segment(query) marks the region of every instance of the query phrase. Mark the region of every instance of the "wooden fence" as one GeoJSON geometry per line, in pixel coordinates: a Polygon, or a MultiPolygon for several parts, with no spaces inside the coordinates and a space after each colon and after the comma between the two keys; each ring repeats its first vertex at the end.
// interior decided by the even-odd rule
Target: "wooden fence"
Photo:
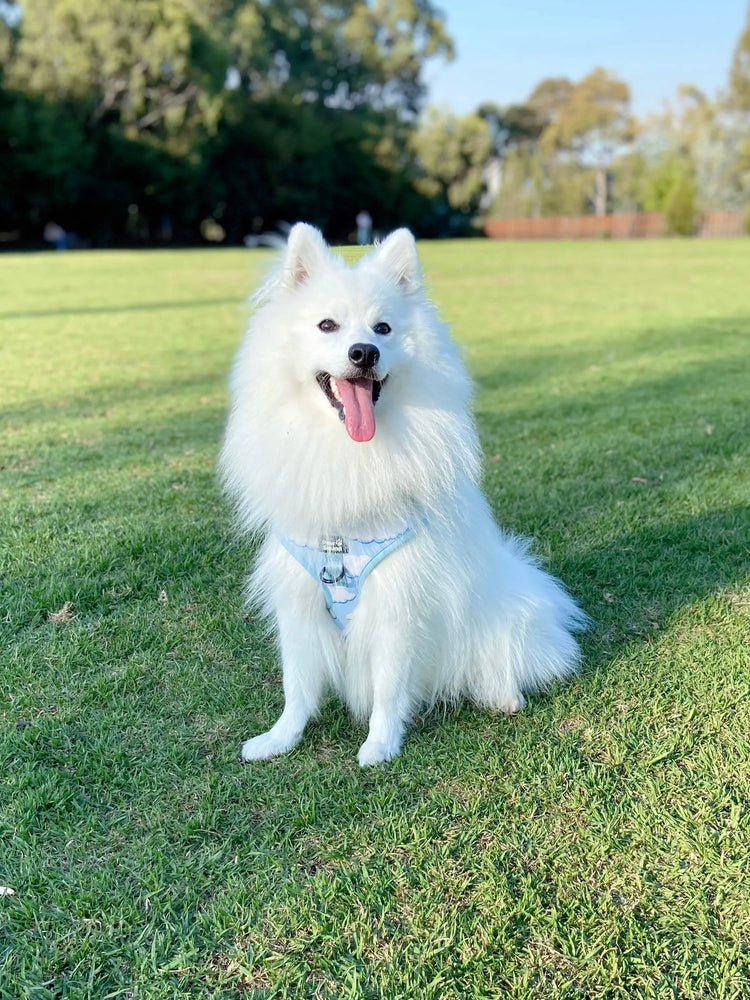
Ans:
{"type": "MultiPolygon", "coordinates": [[[[489,218],[484,224],[484,232],[487,237],[498,239],[574,239],[597,238],[637,238],[665,236],[666,226],[663,214],[654,212],[634,212],[630,213],[614,213],[603,216],[588,215],[530,218],[489,218]]],[[[697,232],[701,236],[732,236],[745,234],[746,210],[708,211],[701,215],[697,232]]]]}
{"type": "Polygon", "coordinates": [[[748,211],[738,210],[716,210],[703,213],[701,217],[701,221],[698,234],[702,236],[724,236],[747,235],[748,211]]]}

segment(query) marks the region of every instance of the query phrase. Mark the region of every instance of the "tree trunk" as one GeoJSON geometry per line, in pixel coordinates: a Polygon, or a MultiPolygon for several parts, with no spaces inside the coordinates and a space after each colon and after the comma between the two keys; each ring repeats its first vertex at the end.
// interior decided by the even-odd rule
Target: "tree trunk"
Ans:
{"type": "Polygon", "coordinates": [[[607,207],[607,197],[608,191],[607,172],[605,167],[598,167],[596,170],[595,195],[595,213],[598,217],[606,215],[607,207]]]}

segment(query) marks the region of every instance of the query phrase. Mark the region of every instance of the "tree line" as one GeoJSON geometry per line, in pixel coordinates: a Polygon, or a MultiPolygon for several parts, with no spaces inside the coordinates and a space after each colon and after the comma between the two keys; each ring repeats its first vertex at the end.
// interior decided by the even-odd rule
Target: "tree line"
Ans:
{"type": "Polygon", "coordinates": [[[426,59],[452,54],[452,43],[441,18],[428,0],[263,0],[99,0],[24,0],[22,5],[3,2],[0,23],[0,229],[32,239],[49,219],[99,245],[125,240],[193,240],[200,234],[235,242],[247,234],[301,217],[321,225],[332,237],[346,237],[358,210],[366,207],[383,226],[405,221],[428,229],[436,206],[414,186],[416,166],[406,138],[425,96],[420,74],[426,59]]]}
{"type": "Polygon", "coordinates": [[[34,243],[51,220],[91,244],[212,240],[233,242],[301,217],[320,225],[331,239],[348,239],[358,210],[368,209],[380,229],[406,224],[425,236],[467,232],[478,214],[538,215],[634,208],[668,209],[677,220],[700,207],[735,207],[750,202],[750,21],[737,42],[726,93],[715,99],[684,87],[675,106],[643,123],[633,119],[627,83],[598,68],[579,81],[553,77],[540,82],[524,103],[508,106],[487,103],[464,117],[425,107],[424,67],[430,59],[453,57],[453,43],[437,7],[429,0],[113,0],[24,0],[23,4],[0,0],[0,239],[34,243]]]}
{"type": "Polygon", "coordinates": [[[427,174],[417,182],[430,192],[440,190],[452,206],[497,217],[535,217],[623,211],[663,211],[670,231],[683,234],[694,232],[700,212],[715,209],[747,209],[747,227],[750,232],[750,9],[746,26],[738,38],[728,71],[726,90],[712,98],[690,84],[682,85],[663,110],[639,121],[631,112],[628,83],[598,67],[579,80],[552,77],[540,81],[523,103],[503,107],[487,102],[471,115],[457,116],[431,109],[421,119],[415,145],[427,174]]]}

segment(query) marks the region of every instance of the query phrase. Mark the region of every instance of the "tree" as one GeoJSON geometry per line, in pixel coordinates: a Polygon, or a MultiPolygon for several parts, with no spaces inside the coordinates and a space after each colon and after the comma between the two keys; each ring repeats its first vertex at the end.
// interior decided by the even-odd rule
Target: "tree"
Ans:
{"type": "Polygon", "coordinates": [[[747,207],[746,226],[750,232],[750,8],[749,6],[746,25],[736,44],[730,74],[730,85],[728,102],[733,142],[735,153],[734,159],[736,187],[741,193],[747,207]]]}
{"type": "Polygon", "coordinates": [[[482,170],[492,150],[490,132],[486,121],[476,114],[458,116],[432,108],[428,109],[412,138],[412,147],[417,156],[423,175],[417,186],[427,195],[442,197],[451,208],[469,214],[476,211],[482,191],[482,170]]]}
{"type": "Polygon", "coordinates": [[[744,207],[750,193],[750,139],[747,121],[743,120],[745,113],[738,111],[731,101],[711,100],[696,87],[687,85],[681,87],[662,113],[650,116],[641,126],[636,145],[646,164],[647,181],[646,190],[648,203],[654,204],[653,187],[666,184],[665,178],[674,180],[676,162],[683,173],[688,172],[694,181],[696,205],[702,210],[744,207]]]}
{"type": "Polygon", "coordinates": [[[748,7],[747,23],[738,40],[734,51],[730,74],[730,103],[734,108],[744,111],[750,111],[750,7],[748,7]]]}
{"type": "Polygon", "coordinates": [[[642,153],[636,149],[626,152],[615,158],[612,164],[611,171],[613,180],[612,189],[612,198],[615,211],[625,211],[632,212],[637,211],[643,207],[645,186],[648,167],[645,159],[642,153]]]}
{"type": "Polygon", "coordinates": [[[664,204],[664,214],[668,232],[673,235],[694,235],[697,221],[696,200],[696,187],[694,179],[688,173],[684,173],[679,176],[669,191],[664,204]]]}
{"type": "Polygon", "coordinates": [[[646,173],[643,181],[642,198],[644,208],[648,211],[663,212],[673,189],[681,185],[683,179],[692,178],[693,165],[689,157],[675,150],[667,150],[646,173]]]}
{"type": "Polygon", "coordinates": [[[430,0],[331,0],[324,4],[317,0],[272,0],[266,3],[247,2],[236,4],[230,36],[232,63],[242,84],[256,96],[282,95],[306,102],[321,102],[333,107],[352,109],[366,105],[378,109],[396,108],[413,116],[419,110],[425,91],[420,75],[426,60],[436,56],[452,59],[453,47],[442,18],[430,0]]]}
{"type": "Polygon", "coordinates": [[[39,97],[30,97],[22,92],[1,88],[0,93],[0,218],[0,230],[22,230],[30,224],[40,229],[52,217],[67,228],[72,228],[72,208],[81,199],[94,155],[92,143],[87,139],[75,110],[68,106],[57,106],[39,97]]]}
{"type": "Polygon", "coordinates": [[[95,123],[112,115],[133,134],[149,132],[176,146],[178,138],[188,143],[196,130],[210,133],[215,128],[227,91],[226,80],[258,99],[273,96],[349,109],[365,106],[417,114],[424,92],[421,74],[425,61],[435,56],[452,57],[452,43],[443,21],[429,0],[270,0],[150,0],[104,0],[92,6],[89,0],[25,0],[19,40],[11,66],[11,81],[28,92],[54,99],[89,98],[91,121],[95,123]]]}
{"type": "Polygon", "coordinates": [[[488,125],[494,155],[502,159],[513,150],[521,146],[527,146],[537,141],[546,123],[545,119],[538,109],[530,103],[513,104],[503,107],[489,102],[482,104],[476,112],[488,125]]]}
{"type": "Polygon", "coordinates": [[[4,68],[8,65],[13,48],[14,34],[11,24],[8,23],[3,15],[2,11],[0,11],[0,83],[4,74],[4,68]]]}
{"type": "Polygon", "coordinates": [[[216,0],[148,0],[134,4],[128,0],[105,0],[93,6],[86,0],[57,0],[51,9],[47,0],[25,0],[17,45],[7,73],[7,81],[26,92],[53,100],[76,100],[87,106],[89,125],[113,118],[133,135],[148,132],[186,152],[196,130],[211,131],[217,120],[226,73],[228,56],[217,33],[216,0]]]}
{"type": "Polygon", "coordinates": [[[541,135],[541,147],[549,153],[567,154],[575,157],[582,167],[594,167],[595,189],[593,198],[596,215],[604,215],[607,207],[607,171],[617,150],[634,137],[633,120],[629,110],[630,90],[625,82],[601,68],[596,68],[574,85],[565,80],[542,81],[529,100],[545,101],[549,120],[541,135]]]}
{"type": "Polygon", "coordinates": [[[24,234],[32,237],[46,217],[64,218],[86,237],[103,242],[172,230],[179,239],[193,239],[201,222],[212,216],[237,241],[263,216],[266,224],[303,215],[345,238],[357,211],[366,203],[381,225],[402,222],[418,226],[433,213],[428,199],[416,190],[414,160],[407,138],[424,91],[421,76],[424,62],[436,55],[450,57],[453,46],[432,0],[137,0],[54,0],[26,0],[7,15],[11,0],[0,0],[0,55],[3,59],[0,104],[1,229],[8,220],[25,220],[24,234]],[[60,141],[51,142],[59,125],[60,141]],[[137,214],[138,226],[126,225],[137,214]]]}
{"type": "Polygon", "coordinates": [[[274,228],[278,223],[302,218],[322,227],[330,237],[345,240],[353,230],[355,215],[366,206],[379,229],[408,224],[422,229],[429,220],[432,205],[414,190],[414,171],[409,162],[394,164],[389,150],[381,150],[383,119],[380,113],[361,108],[357,113],[313,103],[296,104],[278,95],[262,101],[248,101],[246,95],[235,93],[230,99],[208,153],[201,190],[208,192],[216,215],[233,243],[256,229],[274,228]]]}
{"type": "Polygon", "coordinates": [[[524,193],[520,188],[526,186],[522,173],[524,163],[528,164],[530,157],[536,149],[537,142],[545,123],[539,111],[527,103],[515,104],[504,107],[489,102],[480,106],[477,113],[487,124],[492,148],[492,155],[483,168],[485,190],[479,207],[485,209],[489,208],[501,214],[518,214],[509,207],[524,202],[524,193]]]}
{"type": "Polygon", "coordinates": [[[525,103],[528,107],[534,111],[543,128],[547,127],[558,119],[561,107],[568,101],[575,85],[566,77],[552,77],[543,79],[540,83],[535,86],[525,103]]]}
{"type": "Polygon", "coordinates": [[[625,148],[633,135],[634,125],[629,110],[630,93],[627,84],[602,69],[595,69],[578,82],[562,77],[551,77],[538,82],[523,104],[502,108],[485,104],[479,111],[490,125],[494,151],[503,161],[501,184],[491,212],[511,216],[520,210],[524,215],[580,214],[592,204],[599,215],[606,211],[608,196],[608,172],[617,153],[625,148]]]}

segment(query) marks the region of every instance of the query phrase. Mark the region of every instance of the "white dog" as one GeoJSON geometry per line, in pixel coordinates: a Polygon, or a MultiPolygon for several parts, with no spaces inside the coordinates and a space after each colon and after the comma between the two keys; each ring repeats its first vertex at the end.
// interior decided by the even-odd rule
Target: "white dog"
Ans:
{"type": "Polygon", "coordinates": [[[556,580],[537,567],[524,542],[499,532],[478,485],[481,452],[469,407],[471,385],[456,347],[423,290],[414,238],[400,228],[351,268],[329,251],[319,231],[302,223],[291,230],[282,265],[257,294],[257,308],[239,352],[231,381],[232,403],[221,460],[224,483],[236,501],[243,528],[262,534],[263,542],[249,586],[250,595],[276,623],[281,650],[285,707],[272,729],[243,743],[244,760],[267,758],[293,748],[331,688],[347,703],[356,720],[369,720],[369,733],[357,756],[361,766],[387,761],[400,752],[406,726],[418,708],[463,697],[504,713],[517,713],[525,704],[522,692],[568,676],[578,665],[579,649],[571,632],[584,626],[585,616],[556,580]]]}

